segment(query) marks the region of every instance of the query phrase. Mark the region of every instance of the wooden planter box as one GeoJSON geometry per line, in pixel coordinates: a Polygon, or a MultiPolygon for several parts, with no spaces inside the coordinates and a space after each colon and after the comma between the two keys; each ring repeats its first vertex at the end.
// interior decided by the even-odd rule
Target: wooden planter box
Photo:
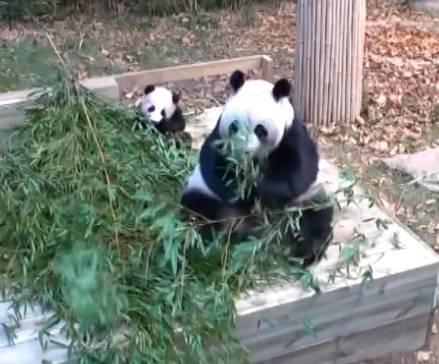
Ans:
{"type": "MultiPolygon", "coordinates": [[[[395,222],[390,223],[387,230],[377,230],[375,219],[391,220],[378,207],[368,208],[368,202],[353,204],[339,212],[336,219],[334,244],[328,250],[328,258],[312,269],[322,282],[322,293],[316,296],[312,291],[302,289],[298,283],[285,284],[262,291],[248,292],[236,302],[238,312],[236,334],[241,341],[250,351],[253,363],[287,364],[345,364],[380,356],[394,351],[418,349],[426,343],[433,311],[436,306],[436,292],[439,264],[439,260],[435,252],[404,227],[395,222]],[[350,272],[357,277],[348,277],[344,274],[333,275],[339,265],[339,242],[349,241],[355,233],[365,234],[367,241],[360,267],[350,272]],[[362,274],[370,265],[374,279],[366,285],[362,284],[362,274]],[[396,236],[401,245],[396,244],[396,236]]],[[[150,83],[156,83],[230,72],[238,67],[244,70],[262,68],[265,79],[272,79],[271,63],[268,57],[258,56],[217,62],[87,80],[82,82],[105,99],[113,101],[119,100],[123,87],[127,90],[150,83]]],[[[20,327],[16,332],[15,345],[10,345],[0,325],[0,364],[38,364],[45,360],[55,363],[66,363],[66,349],[51,343],[45,352],[41,349],[38,339],[38,330],[46,316],[37,307],[34,312],[27,312],[20,327]]],[[[22,106],[30,103],[28,90],[0,97],[0,128],[6,128],[21,121],[23,117],[22,106]]],[[[199,138],[211,131],[222,108],[209,109],[195,120],[190,121],[189,131],[199,138]]],[[[10,302],[0,300],[0,324],[9,323],[8,313],[10,302]]],[[[56,340],[63,340],[57,329],[52,332],[56,340]]],[[[325,165],[333,173],[337,173],[333,166],[325,165]]]]}

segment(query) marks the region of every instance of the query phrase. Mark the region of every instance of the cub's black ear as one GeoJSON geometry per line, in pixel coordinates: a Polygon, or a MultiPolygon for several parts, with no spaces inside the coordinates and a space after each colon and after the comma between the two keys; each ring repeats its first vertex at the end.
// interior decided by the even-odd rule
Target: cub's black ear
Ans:
{"type": "Polygon", "coordinates": [[[235,70],[230,77],[229,83],[232,88],[233,92],[235,93],[242,87],[245,82],[245,77],[243,72],[239,70],[235,70]]]}
{"type": "Polygon", "coordinates": [[[287,79],[279,79],[275,84],[272,93],[275,100],[278,101],[282,98],[284,97],[288,97],[290,95],[291,89],[291,85],[287,79]]]}
{"type": "Polygon", "coordinates": [[[173,92],[172,97],[172,101],[175,105],[179,102],[181,97],[181,93],[179,92],[173,92]]]}
{"type": "Polygon", "coordinates": [[[155,90],[155,86],[153,85],[147,85],[144,90],[144,94],[147,95],[155,90]]]}

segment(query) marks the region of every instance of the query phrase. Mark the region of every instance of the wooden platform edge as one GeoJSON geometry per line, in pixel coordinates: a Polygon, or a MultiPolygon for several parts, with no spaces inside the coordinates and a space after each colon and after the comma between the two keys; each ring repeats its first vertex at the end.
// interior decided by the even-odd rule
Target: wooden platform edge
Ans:
{"type": "MultiPolygon", "coordinates": [[[[156,84],[224,74],[240,69],[244,71],[255,69],[261,70],[261,77],[269,81],[273,81],[273,62],[270,56],[266,55],[255,55],[250,56],[204,62],[186,65],[153,69],[144,71],[125,73],[121,74],[101,77],[97,77],[81,80],[80,84],[87,88],[105,101],[111,103],[116,103],[120,102],[123,95],[126,90],[131,91],[137,87],[144,87],[148,83],[156,84]]],[[[25,115],[25,110],[33,104],[37,95],[44,89],[38,88],[25,90],[8,92],[0,94],[0,150],[4,149],[6,145],[8,136],[8,129],[19,125],[23,122],[25,115]]]]}
{"type": "Polygon", "coordinates": [[[255,56],[240,57],[236,58],[197,63],[193,64],[162,68],[122,74],[115,77],[117,83],[118,83],[121,96],[126,92],[130,92],[136,89],[140,89],[148,84],[160,84],[168,82],[172,82],[199,78],[224,74],[232,72],[238,68],[244,72],[256,69],[261,70],[261,77],[269,81],[273,80],[273,72],[272,59],[266,55],[253,55],[255,56]]]}
{"type": "MultiPolygon", "coordinates": [[[[366,331],[374,331],[378,337],[384,326],[410,321],[414,316],[423,315],[430,317],[436,305],[436,292],[439,264],[435,264],[373,280],[369,286],[359,284],[341,288],[319,295],[312,295],[283,304],[262,306],[251,312],[238,311],[237,336],[252,354],[253,363],[264,363],[268,360],[283,356],[299,360],[300,354],[306,355],[323,344],[328,350],[334,350],[335,344],[341,345],[345,337],[366,331]],[[304,320],[309,320],[314,329],[315,337],[305,329],[304,320]]],[[[414,338],[420,342],[425,343],[429,328],[427,323],[419,331],[414,338]]],[[[322,358],[304,359],[298,361],[302,364],[326,363],[322,358]]],[[[358,345],[357,349],[373,351],[374,342],[369,349],[366,344],[358,345]]],[[[344,357],[341,353],[336,362],[344,357]]],[[[395,348],[383,353],[390,353],[395,348]]],[[[325,355],[332,356],[329,351],[325,355]]],[[[288,296],[288,289],[284,292],[288,296]]],[[[367,354],[364,358],[370,358],[367,354]]]]}

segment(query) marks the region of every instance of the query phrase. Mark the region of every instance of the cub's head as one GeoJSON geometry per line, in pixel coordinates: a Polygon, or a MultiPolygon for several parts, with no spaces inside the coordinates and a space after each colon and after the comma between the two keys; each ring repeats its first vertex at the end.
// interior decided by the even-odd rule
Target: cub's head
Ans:
{"type": "Polygon", "coordinates": [[[157,87],[153,85],[149,85],[144,88],[144,93],[141,98],[137,102],[137,104],[143,117],[154,124],[158,123],[164,119],[170,119],[177,109],[181,94],[173,93],[164,87],[157,87]]]}

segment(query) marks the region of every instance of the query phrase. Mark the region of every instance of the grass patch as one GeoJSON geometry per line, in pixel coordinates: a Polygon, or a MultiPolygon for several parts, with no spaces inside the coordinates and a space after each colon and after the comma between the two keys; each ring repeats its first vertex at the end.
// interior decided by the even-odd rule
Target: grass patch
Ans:
{"type": "Polygon", "coordinates": [[[1,42],[0,53],[0,92],[29,88],[41,85],[44,86],[51,84],[55,79],[54,67],[56,63],[56,59],[48,45],[34,38],[27,37],[14,46],[6,41],[1,42]]]}
{"type": "Polygon", "coordinates": [[[72,68],[85,70],[92,76],[101,76],[115,73],[119,73],[123,71],[122,67],[115,64],[102,53],[101,45],[97,40],[88,38],[81,38],[77,36],[72,36],[67,38],[61,48],[65,56],[69,59],[72,68]]]}
{"type": "MultiPolygon", "coordinates": [[[[47,42],[43,40],[31,37],[27,37],[14,45],[8,42],[4,41],[0,43],[0,92],[4,92],[42,86],[48,86],[59,80],[56,70],[57,60],[47,42]]],[[[60,47],[61,50],[70,61],[72,67],[76,70],[89,73],[92,76],[99,76],[114,73],[122,72],[123,68],[118,66],[104,56],[101,51],[100,44],[95,40],[87,38],[82,39],[76,36],[72,36],[65,39],[64,43],[60,47]]]]}

